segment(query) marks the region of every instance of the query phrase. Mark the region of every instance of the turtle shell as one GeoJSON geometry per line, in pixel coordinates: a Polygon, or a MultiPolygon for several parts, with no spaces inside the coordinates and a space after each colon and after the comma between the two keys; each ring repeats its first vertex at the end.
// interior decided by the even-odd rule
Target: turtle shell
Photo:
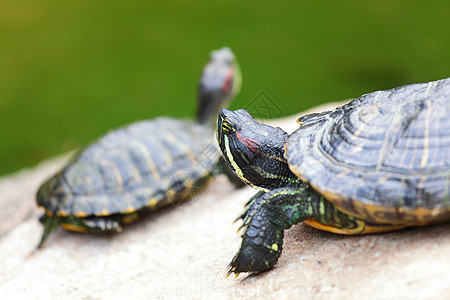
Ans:
{"type": "Polygon", "coordinates": [[[210,129],[188,120],[180,120],[163,117],[152,120],[138,122],[108,133],[80,152],[59,172],[42,185],[37,194],[38,205],[44,207],[48,213],[60,216],[73,215],[79,217],[94,216],[104,216],[119,213],[129,213],[144,208],[154,209],[181,200],[185,192],[193,192],[202,185],[219,158],[219,152],[213,145],[214,132],[210,129]]]}
{"type": "Polygon", "coordinates": [[[450,219],[450,78],[432,82],[408,85],[385,91],[379,91],[364,95],[335,110],[305,116],[298,119],[300,126],[289,138],[286,144],[286,155],[290,168],[298,177],[307,182],[327,199],[344,212],[370,222],[413,225],[420,225],[450,219]]]}

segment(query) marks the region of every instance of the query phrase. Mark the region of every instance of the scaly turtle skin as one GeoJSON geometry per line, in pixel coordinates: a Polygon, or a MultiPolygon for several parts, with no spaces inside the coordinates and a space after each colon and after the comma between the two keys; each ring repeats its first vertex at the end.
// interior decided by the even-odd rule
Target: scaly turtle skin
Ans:
{"type": "Polygon", "coordinates": [[[294,224],[302,221],[316,228],[340,234],[362,234],[391,231],[411,226],[420,226],[450,220],[450,78],[432,82],[408,85],[385,91],[380,91],[364,95],[335,110],[303,116],[297,120],[300,126],[295,132],[289,135],[281,129],[259,123],[245,110],[230,111],[223,109],[219,116],[217,137],[224,157],[233,170],[244,182],[260,190],[249,202],[242,216],[244,232],[241,247],[230,264],[229,273],[258,272],[271,269],[276,263],[282,251],[283,231],[294,224]]]}
{"type": "Polygon", "coordinates": [[[214,145],[214,131],[211,125],[216,119],[219,110],[227,104],[240,89],[240,69],[230,49],[223,48],[211,53],[211,60],[205,67],[200,81],[199,94],[199,105],[196,122],[163,117],[134,123],[110,132],[76,154],[61,170],[42,185],[37,193],[37,205],[46,209],[40,220],[44,225],[44,232],[38,247],[42,247],[49,234],[59,225],[68,230],[82,232],[98,233],[119,232],[123,225],[137,220],[141,213],[177,203],[189,198],[201,190],[211,176],[227,170],[226,164],[221,162],[220,153],[214,145]]]}

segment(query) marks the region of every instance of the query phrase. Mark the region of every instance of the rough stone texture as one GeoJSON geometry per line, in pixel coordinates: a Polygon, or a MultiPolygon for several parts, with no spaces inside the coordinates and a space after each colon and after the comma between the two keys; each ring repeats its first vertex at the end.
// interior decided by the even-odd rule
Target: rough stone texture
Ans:
{"type": "MultiPolygon", "coordinates": [[[[40,238],[42,227],[38,222],[39,212],[34,203],[34,193],[42,180],[57,170],[67,158],[66,156],[45,162],[34,168],[0,179],[0,299],[57,299],[64,298],[87,299],[159,299],[182,298],[193,299],[204,298],[225,299],[229,298],[276,297],[281,299],[298,298],[429,299],[450,299],[450,224],[410,229],[392,233],[351,237],[322,232],[301,224],[294,226],[286,232],[283,254],[274,270],[258,275],[242,275],[237,279],[231,278],[225,279],[226,266],[240,246],[240,238],[236,231],[239,225],[230,223],[241,213],[244,204],[255,191],[249,188],[235,190],[221,175],[198,197],[177,207],[171,207],[126,227],[121,234],[97,237],[58,230],[51,236],[42,250],[31,255],[40,238]]],[[[288,130],[296,128],[295,117],[275,122],[288,130]]],[[[319,112],[326,107],[318,107],[319,112]]]]}

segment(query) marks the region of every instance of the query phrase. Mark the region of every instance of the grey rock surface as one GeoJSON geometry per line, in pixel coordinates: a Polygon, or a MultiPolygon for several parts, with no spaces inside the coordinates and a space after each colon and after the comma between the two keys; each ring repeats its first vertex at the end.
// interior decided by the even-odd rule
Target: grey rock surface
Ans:
{"type": "MultiPolygon", "coordinates": [[[[59,229],[48,240],[44,248],[32,255],[42,233],[42,227],[38,221],[40,211],[35,207],[34,194],[41,182],[61,167],[67,156],[43,162],[39,166],[0,179],[0,299],[170,299],[175,298],[198,299],[258,298],[267,297],[283,299],[331,299],[450,299],[450,224],[408,229],[397,232],[364,236],[342,236],[316,230],[303,224],[295,225],[286,232],[283,254],[274,270],[258,275],[242,275],[238,278],[225,278],[226,266],[240,246],[240,236],[235,232],[240,225],[231,223],[242,211],[244,204],[256,192],[248,187],[236,191],[223,176],[216,177],[201,195],[183,204],[150,215],[136,223],[125,227],[121,234],[106,236],[96,236],[72,233],[59,229]]],[[[295,116],[274,123],[290,131],[296,128],[295,116]]],[[[337,104],[315,108],[315,112],[331,108],[337,104]]]]}

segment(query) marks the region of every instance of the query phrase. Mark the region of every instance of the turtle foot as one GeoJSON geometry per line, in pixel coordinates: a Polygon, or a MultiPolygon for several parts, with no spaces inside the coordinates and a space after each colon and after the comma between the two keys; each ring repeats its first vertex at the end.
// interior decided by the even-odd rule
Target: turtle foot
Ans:
{"type": "Polygon", "coordinates": [[[254,273],[263,272],[272,269],[277,262],[282,250],[281,243],[279,245],[274,243],[271,246],[260,244],[255,243],[255,240],[244,239],[242,243],[241,248],[232,260],[228,267],[227,277],[232,273],[238,274],[244,272],[249,272],[254,273]]]}

